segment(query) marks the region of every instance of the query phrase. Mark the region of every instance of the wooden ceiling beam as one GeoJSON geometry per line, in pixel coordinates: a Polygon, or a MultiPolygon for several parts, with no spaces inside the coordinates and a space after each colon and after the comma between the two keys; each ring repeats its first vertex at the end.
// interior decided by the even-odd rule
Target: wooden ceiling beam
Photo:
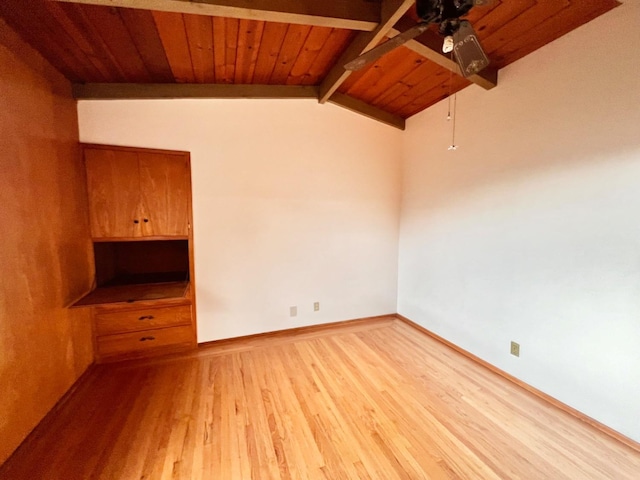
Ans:
{"type": "Polygon", "coordinates": [[[151,10],[180,13],[186,13],[212,16],[309,25],[355,30],[370,31],[376,28],[380,21],[380,4],[366,0],[352,0],[348,1],[328,0],[318,1],[306,0],[53,0],[60,2],[151,10]]]}
{"type": "MultiPolygon", "coordinates": [[[[460,69],[457,63],[450,57],[442,53],[442,47],[443,39],[436,33],[429,30],[415,39],[408,42],[403,46],[409,49],[444,68],[458,75],[462,75],[460,69]]],[[[467,78],[470,81],[480,86],[485,89],[489,90],[497,86],[498,76],[498,70],[490,66],[480,72],[467,78]]],[[[416,24],[409,19],[401,18],[389,32],[390,36],[394,36],[402,32],[407,30],[416,24]]]]}
{"type": "Polygon", "coordinates": [[[402,17],[414,4],[416,0],[382,0],[380,12],[381,21],[373,31],[360,33],[350,45],[346,49],[324,79],[320,87],[319,102],[324,104],[337,90],[340,86],[349,76],[352,72],[345,69],[344,65],[377,45],[384,38],[389,34],[389,32],[402,17]]]}
{"type": "Polygon", "coordinates": [[[309,86],[222,84],[142,84],[108,83],[94,83],[92,84],[73,84],[73,91],[74,97],[79,100],[96,99],[104,100],[123,99],[170,99],[191,98],[210,99],[214,98],[221,99],[283,99],[318,98],[318,86],[309,86]]]}
{"type": "Polygon", "coordinates": [[[365,116],[401,130],[405,130],[405,119],[375,107],[348,95],[340,93],[335,93],[330,97],[329,102],[347,109],[351,111],[365,116]]]}
{"type": "MultiPolygon", "coordinates": [[[[256,85],[210,84],[140,84],[118,83],[73,84],[73,96],[78,100],[126,100],[149,99],[305,99],[317,99],[319,90],[318,86],[256,85]]],[[[354,112],[402,130],[405,130],[405,120],[402,118],[344,94],[337,93],[331,97],[330,102],[354,112]]]]}

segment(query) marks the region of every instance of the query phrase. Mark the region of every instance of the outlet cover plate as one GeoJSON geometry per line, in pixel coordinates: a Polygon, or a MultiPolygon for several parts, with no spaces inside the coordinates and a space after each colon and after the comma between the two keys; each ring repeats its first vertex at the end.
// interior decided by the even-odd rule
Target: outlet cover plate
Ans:
{"type": "Polygon", "coordinates": [[[520,345],[517,343],[513,341],[511,341],[510,353],[515,356],[518,357],[520,356],[520,345]]]}

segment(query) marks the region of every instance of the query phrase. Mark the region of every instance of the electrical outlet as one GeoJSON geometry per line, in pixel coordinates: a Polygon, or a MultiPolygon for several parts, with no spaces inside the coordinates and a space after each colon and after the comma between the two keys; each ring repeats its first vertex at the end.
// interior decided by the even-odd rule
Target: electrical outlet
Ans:
{"type": "Polygon", "coordinates": [[[297,306],[291,306],[290,309],[290,317],[296,317],[297,315],[297,306]]]}
{"type": "Polygon", "coordinates": [[[314,310],[315,311],[319,311],[320,309],[320,304],[319,302],[315,302],[313,306],[314,310]]]}
{"type": "Polygon", "coordinates": [[[515,356],[518,357],[520,356],[520,345],[517,343],[513,341],[511,341],[511,344],[510,353],[515,356]]]}

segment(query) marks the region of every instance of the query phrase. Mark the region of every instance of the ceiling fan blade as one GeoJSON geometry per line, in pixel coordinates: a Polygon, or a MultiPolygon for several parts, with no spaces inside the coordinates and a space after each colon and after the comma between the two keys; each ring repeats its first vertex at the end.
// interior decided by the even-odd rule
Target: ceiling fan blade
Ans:
{"type": "Polygon", "coordinates": [[[377,60],[386,54],[423,33],[428,29],[429,25],[428,23],[421,23],[392,38],[368,51],[344,65],[345,70],[355,71],[359,70],[365,66],[377,60]]]}
{"type": "Polygon", "coordinates": [[[454,54],[463,76],[468,77],[479,72],[488,66],[490,62],[478,39],[475,31],[469,22],[465,20],[460,23],[460,28],[454,35],[454,54]]]}

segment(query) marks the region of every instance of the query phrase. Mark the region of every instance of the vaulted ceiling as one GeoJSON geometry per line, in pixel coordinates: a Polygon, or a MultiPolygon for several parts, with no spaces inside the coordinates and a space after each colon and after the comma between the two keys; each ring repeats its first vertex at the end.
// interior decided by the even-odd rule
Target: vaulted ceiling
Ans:
{"type": "Polygon", "coordinates": [[[496,0],[487,6],[474,7],[468,17],[491,61],[487,69],[468,79],[461,77],[457,65],[440,51],[442,40],[434,29],[388,54],[362,70],[351,73],[342,66],[365,51],[417,23],[413,0],[33,0],[1,0],[0,16],[74,84],[76,98],[297,98],[314,97],[323,103],[328,101],[403,129],[404,120],[468,85],[489,89],[497,86],[499,70],[618,5],[618,0],[496,0]]]}

